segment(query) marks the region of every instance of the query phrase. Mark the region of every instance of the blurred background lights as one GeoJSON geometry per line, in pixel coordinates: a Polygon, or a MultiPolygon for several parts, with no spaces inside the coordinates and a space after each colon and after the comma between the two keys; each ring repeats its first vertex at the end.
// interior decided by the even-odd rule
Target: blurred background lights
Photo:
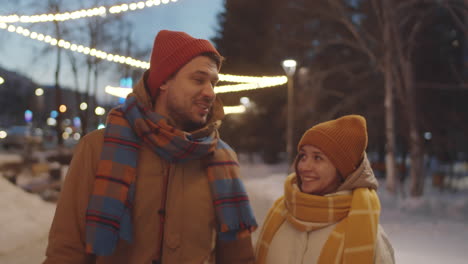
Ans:
{"type": "MultiPolygon", "coordinates": [[[[215,93],[220,93],[237,92],[247,90],[266,88],[281,85],[286,83],[287,81],[287,77],[285,76],[274,76],[272,77],[254,77],[252,78],[256,78],[253,82],[245,83],[230,85],[219,86],[215,87],[215,93]]],[[[245,78],[240,77],[239,81],[245,78]]],[[[221,80],[221,75],[220,78],[221,80]]]]}
{"type": "Polygon", "coordinates": [[[81,126],[81,119],[78,117],[74,117],[73,120],[73,126],[77,127],[75,128],[80,128],[81,126]]]}
{"type": "Polygon", "coordinates": [[[133,81],[131,77],[127,77],[125,78],[121,78],[120,81],[120,86],[124,88],[132,88],[133,86],[133,81]]]}
{"type": "Polygon", "coordinates": [[[111,95],[116,96],[122,98],[126,98],[128,94],[132,91],[132,89],[119,87],[106,86],[105,88],[105,92],[111,95]]]}
{"type": "Polygon", "coordinates": [[[47,120],[47,125],[52,126],[56,126],[57,122],[55,118],[51,117],[50,116],[47,120]]]}
{"type": "MultiPolygon", "coordinates": [[[[249,90],[259,89],[282,85],[287,82],[287,76],[276,76],[268,77],[264,76],[260,77],[244,76],[240,76],[224,75],[220,74],[219,76],[221,81],[234,82],[240,82],[249,81],[249,82],[231,85],[227,85],[219,86],[215,87],[215,93],[222,93],[237,92],[249,90]]],[[[105,92],[112,95],[122,98],[126,98],[127,96],[132,90],[127,88],[121,87],[114,87],[109,85],[105,87],[105,92]]]]}
{"type": "Polygon", "coordinates": [[[282,65],[284,69],[288,75],[295,72],[296,66],[297,64],[295,60],[289,59],[283,61],[282,65]]]}
{"type": "Polygon", "coordinates": [[[237,114],[244,113],[246,111],[246,107],[244,105],[240,105],[238,106],[225,106],[224,108],[224,112],[226,115],[229,114],[237,114]]]}
{"type": "MultiPolygon", "coordinates": [[[[153,1],[149,0],[145,2],[141,1],[125,4],[116,5],[108,7],[102,6],[62,13],[48,14],[27,15],[23,15],[13,14],[5,16],[0,16],[0,22],[5,23],[36,23],[58,21],[62,21],[86,18],[97,16],[106,16],[107,13],[116,14],[124,12],[134,11],[154,6],[158,6],[160,4],[160,0],[155,0],[153,1]]],[[[171,1],[167,0],[162,0],[162,4],[167,4],[171,1]]],[[[174,2],[178,2],[175,0],[171,0],[174,2]]]]}
{"type": "Polygon", "coordinates": [[[87,103],[86,102],[82,102],[80,105],[80,109],[82,110],[86,110],[88,107],[87,103]]]}
{"type": "Polygon", "coordinates": [[[0,133],[0,139],[2,139],[6,138],[8,134],[7,133],[6,131],[1,130],[0,133]]]}
{"type": "Polygon", "coordinates": [[[250,104],[250,99],[247,97],[241,97],[240,99],[240,103],[245,106],[248,107],[250,104]]]}
{"type": "Polygon", "coordinates": [[[432,133],[430,132],[425,132],[424,134],[424,138],[427,140],[431,140],[432,138],[432,133]]]}
{"type": "Polygon", "coordinates": [[[30,110],[26,110],[24,114],[25,121],[28,123],[32,121],[33,117],[33,112],[30,110]]]}
{"type": "Polygon", "coordinates": [[[73,135],[73,139],[77,141],[80,140],[81,136],[79,133],[74,133],[73,135]]]}
{"type": "Polygon", "coordinates": [[[35,95],[38,96],[42,96],[44,94],[44,90],[41,88],[37,88],[35,91],[35,95]]]}
{"type": "MultiPolygon", "coordinates": [[[[42,41],[50,45],[54,46],[58,45],[60,48],[71,49],[76,52],[106,60],[116,63],[125,64],[134,67],[145,69],[149,69],[150,65],[149,62],[142,61],[129,57],[109,53],[99,50],[94,49],[66,41],[62,39],[55,39],[48,35],[44,35],[37,32],[25,31],[24,27],[17,27],[12,25],[8,25],[0,21],[0,29],[4,29],[10,32],[20,34],[35,40],[42,41]]],[[[225,86],[217,87],[217,93],[228,92],[232,92],[262,88],[271,87],[281,85],[287,82],[286,76],[262,76],[258,77],[254,76],[240,76],[224,74],[219,74],[219,81],[243,83],[232,86],[225,86]]],[[[289,69],[295,69],[296,65],[294,60],[286,60],[283,65],[289,69]]],[[[124,4],[118,8],[128,9],[128,5],[124,4]]]]}
{"type": "Polygon", "coordinates": [[[103,108],[98,106],[98,107],[95,108],[95,114],[99,116],[106,114],[105,113],[105,109],[103,108]]]}
{"type": "Polygon", "coordinates": [[[21,27],[16,27],[12,25],[8,25],[8,28],[5,23],[0,22],[0,29],[5,29],[12,33],[16,33],[35,40],[42,41],[49,44],[53,46],[57,46],[64,49],[70,49],[72,46],[77,48],[72,50],[81,53],[102,59],[113,60],[113,62],[130,65],[131,66],[145,69],[149,69],[149,63],[134,59],[134,58],[116,55],[107,53],[103,51],[90,48],[82,45],[78,45],[62,39],[56,39],[48,35],[44,37],[38,37],[42,35],[37,32],[32,32],[21,27]]]}
{"type": "Polygon", "coordinates": [[[0,85],[4,83],[5,82],[4,78],[0,77],[0,85]]]}
{"type": "Polygon", "coordinates": [[[58,112],[55,110],[54,110],[50,112],[50,117],[55,119],[56,118],[58,117],[58,112]]]}
{"type": "Polygon", "coordinates": [[[241,103],[244,104],[244,105],[249,103],[250,101],[251,100],[247,97],[241,97],[240,100],[241,103]]]}
{"type": "Polygon", "coordinates": [[[67,111],[67,109],[66,105],[62,105],[64,104],[60,105],[59,110],[62,114],[63,113],[67,111]]]}
{"type": "Polygon", "coordinates": [[[64,127],[69,126],[72,124],[72,123],[70,119],[64,119],[62,122],[63,126],[66,126],[64,127]]]}

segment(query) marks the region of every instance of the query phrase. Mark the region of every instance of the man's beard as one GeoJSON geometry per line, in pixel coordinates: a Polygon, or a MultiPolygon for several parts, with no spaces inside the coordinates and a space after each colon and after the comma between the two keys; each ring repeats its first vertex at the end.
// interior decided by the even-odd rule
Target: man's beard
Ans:
{"type": "Polygon", "coordinates": [[[195,131],[204,127],[206,123],[205,121],[203,124],[194,122],[187,122],[187,123],[183,125],[183,131],[190,132],[195,131]]]}
{"type": "Polygon", "coordinates": [[[169,105],[168,107],[168,111],[169,117],[175,122],[174,126],[175,125],[185,132],[189,132],[197,130],[204,127],[206,124],[206,120],[201,122],[198,122],[191,120],[190,115],[185,112],[181,111],[178,107],[173,105],[169,105]]]}

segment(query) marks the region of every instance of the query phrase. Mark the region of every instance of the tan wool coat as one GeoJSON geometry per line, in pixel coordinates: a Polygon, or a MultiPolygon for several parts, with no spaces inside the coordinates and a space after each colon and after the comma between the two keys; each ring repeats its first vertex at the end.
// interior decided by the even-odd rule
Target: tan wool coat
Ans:
{"type": "MultiPolygon", "coordinates": [[[[138,159],[136,183],[136,191],[132,214],[133,228],[133,242],[119,241],[113,256],[97,257],[85,253],[85,216],[88,202],[93,190],[95,174],[102,150],[104,130],[97,130],[84,137],[77,146],[63,187],[49,235],[49,241],[44,264],[86,264],[90,263],[105,264],[149,264],[160,246],[159,239],[160,221],[158,211],[162,198],[161,192],[163,181],[163,175],[168,175],[168,182],[164,239],[162,244],[164,264],[201,263],[253,263],[254,256],[250,237],[230,242],[217,241],[216,220],[209,183],[201,160],[190,161],[183,164],[177,164],[166,162],[145,145],[141,148],[138,159]]],[[[145,88],[142,80],[135,89],[141,92],[145,88]]],[[[148,98],[141,98],[149,102],[148,98]]]]}

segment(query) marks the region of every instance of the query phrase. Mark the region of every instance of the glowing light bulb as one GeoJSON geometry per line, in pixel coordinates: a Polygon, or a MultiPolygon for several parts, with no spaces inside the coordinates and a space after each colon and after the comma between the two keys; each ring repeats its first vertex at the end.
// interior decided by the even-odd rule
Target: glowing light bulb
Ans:
{"type": "Polygon", "coordinates": [[[67,111],[67,109],[66,105],[62,105],[64,104],[60,105],[59,110],[62,114],[63,113],[67,111]]]}
{"type": "Polygon", "coordinates": [[[82,102],[80,105],[80,109],[84,111],[85,110],[89,107],[88,106],[86,102],[82,102]]]}
{"type": "Polygon", "coordinates": [[[35,95],[38,96],[42,96],[44,94],[44,90],[41,88],[37,88],[35,91],[35,95]]]}

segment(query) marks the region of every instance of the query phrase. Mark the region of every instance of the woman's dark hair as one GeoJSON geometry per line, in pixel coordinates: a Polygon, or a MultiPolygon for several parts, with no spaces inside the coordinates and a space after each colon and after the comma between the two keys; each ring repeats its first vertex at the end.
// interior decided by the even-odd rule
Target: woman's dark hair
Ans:
{"type": "Polygon", "coordinates": [[[301,179],[299,175],[298,167],[298,163],[300,159],[302,154],[298,153],[295,158],[293,162],[294,170],[294,171],[296,174],[296,178],[297,184],[300,190],[302,191],[302,183],[301,179]]]}

